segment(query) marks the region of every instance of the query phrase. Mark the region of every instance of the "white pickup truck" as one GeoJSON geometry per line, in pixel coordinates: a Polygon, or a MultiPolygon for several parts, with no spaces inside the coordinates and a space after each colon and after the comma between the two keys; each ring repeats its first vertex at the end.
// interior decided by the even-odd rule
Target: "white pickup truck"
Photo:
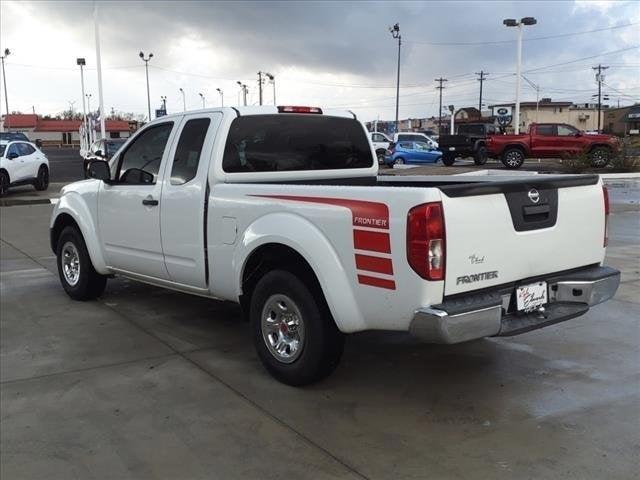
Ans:
{"type": "Polygon", "coordinates": [[[345,334],[367,330],[408,331],[430,343],[457,343],[490,336],[512,335],[580,316],[592,306],[613,297],[619,282],[619,272],[602,265],[607,241],[608,196],[598,176],[468,177],[377,177],[378,167],[368,132],[352,113],[308,107],[262,107],[207,109],[155,119],[129,139],[108,162],[96,159],[89,164],[89,179],[65,186],[52,214],[50,229],[51,247],[57,256],[60,281],[69,296],[80,301],[100,297],[110,276],[117,275],[196,295],[238,302],[250,323],[257,354],[269,372],[281,381],[295,386],[313,382],[332,372],[341,357],[345,334]]]}

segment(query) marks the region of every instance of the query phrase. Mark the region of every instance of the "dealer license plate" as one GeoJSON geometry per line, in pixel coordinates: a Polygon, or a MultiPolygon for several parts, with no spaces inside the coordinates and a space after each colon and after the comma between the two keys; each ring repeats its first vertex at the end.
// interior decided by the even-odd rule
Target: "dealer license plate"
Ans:
{"type": "Polygon", "coordinates": [[[534,310],[538,307],[547,303],[547,282],[539,282],[518,287],[516,290],[517,310],[528,312],[534,310]]]}
{"type": "Polygon", "coordinates": [[[449,147],[449,151],[455,151],[456,148],[454,147],[449,147]]]}

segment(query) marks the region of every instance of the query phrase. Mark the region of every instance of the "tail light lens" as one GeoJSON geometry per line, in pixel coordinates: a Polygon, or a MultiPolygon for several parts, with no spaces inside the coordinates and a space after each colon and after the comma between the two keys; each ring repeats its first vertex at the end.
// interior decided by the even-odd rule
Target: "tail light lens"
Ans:
{"type": "Polygon", "coordinates": [[[322,110],[318,107],[298,106],[278,106],[278,113],[296,113],[317,114],[322,114],[322,110]]]}
{"type": "Polygon", "coordinates": [[[603,192],[604,208],[605,219],[604,226],[604,236],[603,245],[605,248],[608,244],[608,221],[610,210],[609,201],[609,197],[607,188],[603,184],[602,188],[603,192]]]}
{"type": "Polygon", "coordinates": [[[443,280],[445,276],[446,244],[446,238],[442,202],[434,202],[417,206],[410,210],[407,217],[407,256],[408,262],[412,269],[421,277],[428,280],[443,280]]]}

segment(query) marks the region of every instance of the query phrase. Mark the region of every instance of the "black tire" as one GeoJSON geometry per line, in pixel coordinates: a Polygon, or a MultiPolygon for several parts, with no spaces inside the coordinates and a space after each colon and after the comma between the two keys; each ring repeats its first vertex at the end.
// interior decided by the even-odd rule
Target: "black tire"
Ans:
{"type": "Polygon", "coordinates": [[[57,241],[57,262],[59,277],[62,285],[67,294],[73,299],[82,301],[95,299],[101,295],[106,287],[107,277],[96,272],[93,266],[83,238],[80,232],[75,227],[69,226],[63,229],[57,241]],[[73,259],[73,249],[75,249],[75,255],[78,261],[78,267],[77,280],[70,279],[71,275],[65,272],[65,259],[69,258],[73,259]]]}
{"type": "Polygon", "coordinates": [[[36,190],[41,191],[47,190],[49,183],[49,168],[45,165],[41,165],[38,171],[37,177],[34,182],[34,186],[36,190]]]}
{"type": "Polygon", "coordinates": [[[454,164],[455,160],[455,156],[447,153],[445,153],[444,155],[443,153],[442,160],[443,164],[447,166],[451,166],[454,164]]]}
{"type": "Polygon", "coordinates": [[[484,165],[487,161],[488,157],[488,153],[487,149],[484,145],[480,145],[477,149],[474,154],[474,163],[477,165],[484,165]]]}
{"type": "Polygon", "coordinates": [[[380,165],[385,163],[385,156],[386,154],[384,150],[378,150],[377,152],[376,150],[376,155],[378,162],[379,166],[380,165]]]}
{"type": "Polygon", "coordinates": [[[282,383],[294,386],[306,385],[317,381],[327,376],[336,368],[342,355],[344,344],[344,336],[337,328],[321,293],[314,294],[309,288],[310,282],[306,282],[292,273],[284,270],[273,270],[262,277],[257,283],[251,294],[250,305],[250,320],[254,343],[259,359],[270,374],[282,383]],[[279,345],[270,346],[270,339],[274,342],[273,334],[279,339],[295,339],[297,334],[299,342],[291,348],[287,343],[280,355],[271,352],[279,345]],[[292,325],[282,327],[282,319],[278,319],[278,312],[293,315],[287,318],[300,322],[296,326],[292,325]],[[282,302],[285,308],[277,302],[282,302]]]}
{"type": "Polygon", "coordinates": [[[515,147],[509,147],[502,153],[501,160],[504,166],[509,169],[516,169],[520,168],[523,164],[525,160],[525,155],[522,149],[515,147]]]}
{"type": "Polygon", "coordinates": [[[397,165],[404,165],[405,163],[405,162],[404,158],[400,157],[399,157],[395,159],[394,164],[397,165]]]}
{"type": "Polygon", "coordinates": [[[0,197],[3,197],[7,194],[10,183],[10,180],[7,172],[3,171],[0,171],[0,197]]]}
{"type": "Polygon", "coordinates": [[[590,155],[591,165],[595,168],[603,168],[607,166],[611,160],[612,152],[610,148],[604,146],[600,146],[592,149],[590,155]]]}

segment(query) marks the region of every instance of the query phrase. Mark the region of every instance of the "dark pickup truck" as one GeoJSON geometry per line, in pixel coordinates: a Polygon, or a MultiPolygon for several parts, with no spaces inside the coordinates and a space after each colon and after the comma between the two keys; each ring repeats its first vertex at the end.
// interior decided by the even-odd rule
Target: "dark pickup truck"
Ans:
{"type": "Polygon", "coordinates": [[[453,135],[441,135],[439,139],[439,149],[443,152],[442,160],[445,165],[449,166],[454,164],[456,158],[473,157],[476,165],[481,165],[485,164],[488,158],[488,154],[486,146],[486,140],[489,135],[493,135],[497,133],[497,129],[495,125],[491,123],[471,123],[467,124],[460,124],[457,128],[457,134],[453,135]]]}

